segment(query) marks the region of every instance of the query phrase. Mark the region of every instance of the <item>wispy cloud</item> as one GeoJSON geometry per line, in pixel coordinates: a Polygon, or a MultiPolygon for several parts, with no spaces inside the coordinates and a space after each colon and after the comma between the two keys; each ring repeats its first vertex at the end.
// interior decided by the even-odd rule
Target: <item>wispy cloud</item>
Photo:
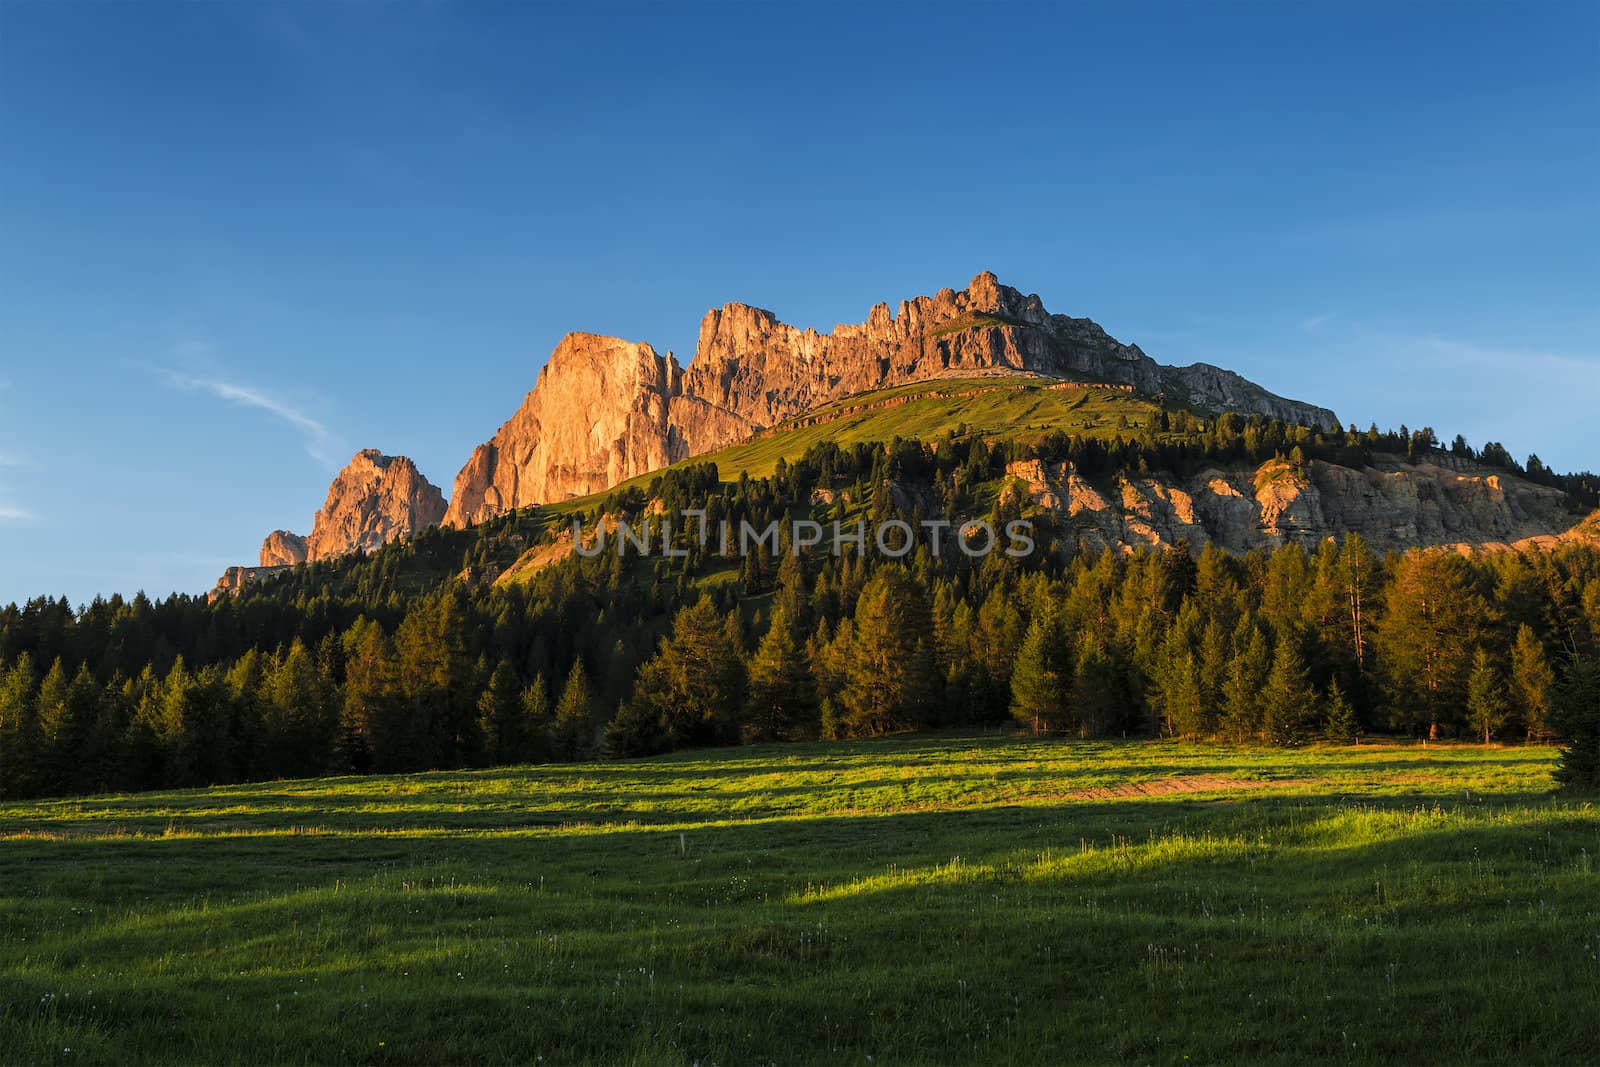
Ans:
{"type": "Polygon", "coordinates": [[[0,521],[28,521],[34,518],[32,513],[20,508],[7,505],[0,505],[0,521]]]}
{"type": "Polygon", "coordinates": [[[1299,324],[1301,329],[1308,332],[1313,332],[1337,318],[1336,312],[1323,312],[1302,319],[1299,324]]]}
{"type": "Polygon", "coordinates": [[[264,412],[289,425],[300,433],[307,453],[324,464],[336,466],[340,460],[341,452],[338,440],[324,424],[297,407],[256,386],[212,377],[202,377],[159,367],[151,369],[171,386],[182,391],[206,393],[225,401],[264,412]]]}

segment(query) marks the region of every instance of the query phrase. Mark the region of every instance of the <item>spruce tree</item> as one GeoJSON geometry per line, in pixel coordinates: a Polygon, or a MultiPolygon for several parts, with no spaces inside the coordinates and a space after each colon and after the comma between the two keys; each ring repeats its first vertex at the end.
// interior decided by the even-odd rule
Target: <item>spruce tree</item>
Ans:
{"type": "Polygon", "coordinates": [[[1600,657],[1571,655],[1563,668],[1551,702],[1551,725],[1564,740],[1556,777],[1566,787],[1582,791],[1600,790],[1600,657]]]}
{"type": "Polygon", "coordinates": [[[1484,744],[1489,744],[1494,733],[1504,726],[1508,709],[1501,680],[1486,651],[1480,648],[1476,651],[1468,683],[1467,706],[1467,726],[1481,736],[1484,744]]]}
{"type": "Polygon", "coordinates": [[[744,708],[745,669],[742,640],[735,611],[724,617],[710,599],[702,598],[676,614],[671,635],[662,642],[657,654],[640,667],[631,700],[640,715],[664,721],[672,747],[735,742],[744,708]]]}
{"type": "Polygon", "coordinates": [[[1545,655],[1543,646],[1530,626],[1521,624],[1512,651],[1510,685],[1528,741],[1542,740],[1550,735],[1550,695],[1555,683],[1555,677],[1545,655]]]}
{"type": "Polygon", "coordinates": [[[521,687],[510,664],[502,661],[495,668],[478,701],[479,732],[483,739],[480,755],[484,765],[501,765],[517,761],[527,747],[523,737],[524,721],[521,687]]]}
{"type": "Polygon", "coordinates": [[[931,612],[920,591],[901,565],[893,564],[882,567],[862,589],[855,613],[855,632],[845,680],[839,699],[843,727],[853,736],[872,736],[895,730],[925,725],[933,708],[936,684],[931,643],[931,612]]]}
{"type": "Polygon", "coordinates": [[[750,664],[746,714],[742,733],[746,740],[761,741],[815,737],[820,727],[816,685],[804,650],[796,641],[794,628],[784,607],[780,605],[773,613],[769,628],[750,664]]]}
{"type": "Polygon", "coordinates": [[[1251,624],[1229,663],[1227,679],[1223,687],[1223,705],[1222,718],[1224,727],[1233,740],[1242,742],[1260,736],[1263,728],[1263,694],[1272,663],[1265,638],[1258,628],[1251,624]]]}
{"type": "Polygon", "coordinates": [[[1124,684],[1119,667],[1096,634],[1080,641],[1073,675],[1068,720],[1071,728],[1084,737],[1105,737],[1114,736],[1127,728],[1128,706],[1124,684]]]}
{"type": "Polygon", "coordinates": [[[1345,742],[1354,742],[1359,735],[1359,726],[1354,709],[1335,678],[1330,684],[1325,700],[1325,733],[1330,740],[1345,742]]]}
{"type": "Polygon", "coordinates": [[[522,724],[518,734],[523,747],[511,757],[517,762],[544,762],[552,759],[554,742],[554,715],[550,703],[547,686],[543,675],[536,675],[532,684],[523,692],[521,700],[522,724]]]}
{"type": "Polygon", "coordinates": [[[1303,740],[1305,727],[1311,716],[1315,699],[1298,642],[1290,632],[1279,637],[1261,703],[1263,733],[1269,744],[1291,745],[1303,740]]]}
{"type": "Polygon", "coordinates": [[[1063,728],[1067,722],[1072,674],[1064,630],[1056,614],[1046,609],[1036,614],[1029,627],[1018,653],[1011,677],[1011,714],[1020,723],[1030,728],[1035,736],[1063,728]]]}
{"type": "Polygon", "coordinates": [[[590,758],[594,754],[595,736],[590,688],[582,659],[578,657],[574,661],[556,708],[554,727],[554,745],[557,757],[568,762],[578,761],[590,758]]]}
{"type": "Polygon", "coordinates": [[[25,651],[9,668],[0,674],[0,797],[12,798],[31,796],[40,790],[39,774],[40,746],[34,694],[36,681],[31,656],[25,651]]]}

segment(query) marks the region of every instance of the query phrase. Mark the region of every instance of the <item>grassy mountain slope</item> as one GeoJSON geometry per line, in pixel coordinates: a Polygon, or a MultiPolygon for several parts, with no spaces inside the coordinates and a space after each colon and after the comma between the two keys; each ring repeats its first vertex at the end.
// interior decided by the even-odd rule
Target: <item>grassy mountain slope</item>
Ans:
{"type": "MultiPolygon", "coordinates": [[[[740,444],[685,460],[674,467],[714,462],[725,481],[735,480],[742,471],[759,478],[772,474],[780,457],[792,463],[813,445],[828,439],[843,447],[865,442],[888,442],[897,437],[931,442],[950,434],[978,434],[995,439],[1038,436],[1053,430],[1102,439],[1149,431],[1162,408],[1153,400],[1120,389],[1032,376],[1018,375],[930,380],[861,394],[823,406],[740,444]]],[[[560,512],[590,506],[600,495],[554,505],[560,512]]],[[[648,485],[659,471],[627,481],[617,488],[648,485]]]]}

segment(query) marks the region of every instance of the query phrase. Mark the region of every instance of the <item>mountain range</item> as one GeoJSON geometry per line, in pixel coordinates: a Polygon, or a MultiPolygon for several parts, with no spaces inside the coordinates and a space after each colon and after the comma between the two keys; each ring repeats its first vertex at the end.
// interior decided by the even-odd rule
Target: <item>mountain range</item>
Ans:
{"type": "MultiPolygon", "coordinates": [[[[710,311],[702,319],[696,351],[687,368],[645,343],[575,331],[564,336],[515,411],[457,472],[449,500],[406,458],[364,449],[336,478],[307,538],[281,529],[265,538],[257,568],[231,568],[219,587],[236,588],[266,570],[373,549],[437,523],[462,529],[515,509],[587,496],[681,461],[766,435],[846,399],[914,383],[969,379],[1031,381],[1125,390],[1167,409],[1263,416],[1286,424],[1338,431],[1339,419],[1325,407],[1282,397],[1228,370],[1203,363],[1169,367],[1111,336],[1090,319],[1049,313],[1038,295],[1025,295],[983,271],[964,288],[873,307],[865,320],[824,333],[783,323],[770,311],[735,302],[710,311]]],[[[1319,462],[1285,477],[1221,472],[1188,485],[1156,477],[1126,480],[1120,494],[1071,489],[1071,471],[1017,471],[1036,502],[1059,503],[1099,544],[1162,544],[1184,536],[1240,549],[1359,530],[1379,544],[1400,548],[1424,544],[1498,544],[1564,535],[1578,523],[1559,492],[1467,461],[1373,465],[1357,469],[1319,462]]]]}

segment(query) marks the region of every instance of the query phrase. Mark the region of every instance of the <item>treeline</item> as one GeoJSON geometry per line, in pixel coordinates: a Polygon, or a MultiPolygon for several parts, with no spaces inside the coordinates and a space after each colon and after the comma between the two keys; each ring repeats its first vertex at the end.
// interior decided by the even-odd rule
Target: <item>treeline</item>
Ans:
{"type": "MultiPolygon", "coordinates": [[[[908,562],[782,553],[761,565],[685,579],[680,561],[566,558],[525,587],[471,589],[459,581],[412,600],[392,625],[361,613],[346,627],[318,636],[314,623],[281,645],[202,665],[177,646],[170,668],[107,669],[101,633],[118,634],[122,612],[196,610],[129,604],[61,616],[58,604],[37,601],[4,620],[0,691],[0,787],[9,796],[152,788],[334,773],[387,772],[658,752],[676,747],[1019,722],[1031,730],[1076,736],[1178,736],[1280,744],[1377,732],[1478,739],[1544,739],[1560,731],[1554,696],[1567,654],[1600,652],[1600,552],[1580,548],[1469,559],[1442,551],[1375,558],[1356,537],[1307,552],[1296,546],[1236,558],[1210,548],[1073,559],[934,558],[923,548],[908,562]]],[[[175,630],[197,649],[214,640],[203,626],[175,630]]]]}
{"type": "MultiPolygon", "coordinates": [[[[490,581],[530,546],[565,529],[537,510],[504,516],[469,531],[432,530],[372,555],[300,567],[231,598],[100,599],[81,609],[46,597],[0,609],[0,795],[16,796],[161,787],[348,772],[388,772],[654,752],[682,746],[1020,722],[1028,729],[1080,736],[1166,736],[1280,743],[1385,731],[1413,736],[1537,739],[1564,732],[1554,696],[1569,657],[1600,654],[1600,551],[1584,547],[1468,559],[1440,551],[1376,558],[1358,538],[1233,557],[1214,549],[1074,556],[1076,537],[1049,514],[1034,514],[1040,551],[1024,559],[918,551],[900,563],[860,553],[760,551],[727,559],[675,523],[679,557],[568,556],[518,583],[490,581]]],[[[954,434],[934,443],[820,444],[769,476],[722,484],[714,464],[689,465],[603,499],[588,513],[650,523],[652,511],[704,508],[709,523],[765,525],[799,515],[848,521],[984,515],[998,528],[1028,505],[1005,488],[1005,466],[1018,458],[1073,462],[1087,476],[1274,456],[1359,461],[1349,450],[1391,450],[1400,437],[1311,430],[1231,415],[1203,424],[1186,412],[1158,413],[1167,423],[1108,440],[1058,434],[996,444],[954,434]]]]}

